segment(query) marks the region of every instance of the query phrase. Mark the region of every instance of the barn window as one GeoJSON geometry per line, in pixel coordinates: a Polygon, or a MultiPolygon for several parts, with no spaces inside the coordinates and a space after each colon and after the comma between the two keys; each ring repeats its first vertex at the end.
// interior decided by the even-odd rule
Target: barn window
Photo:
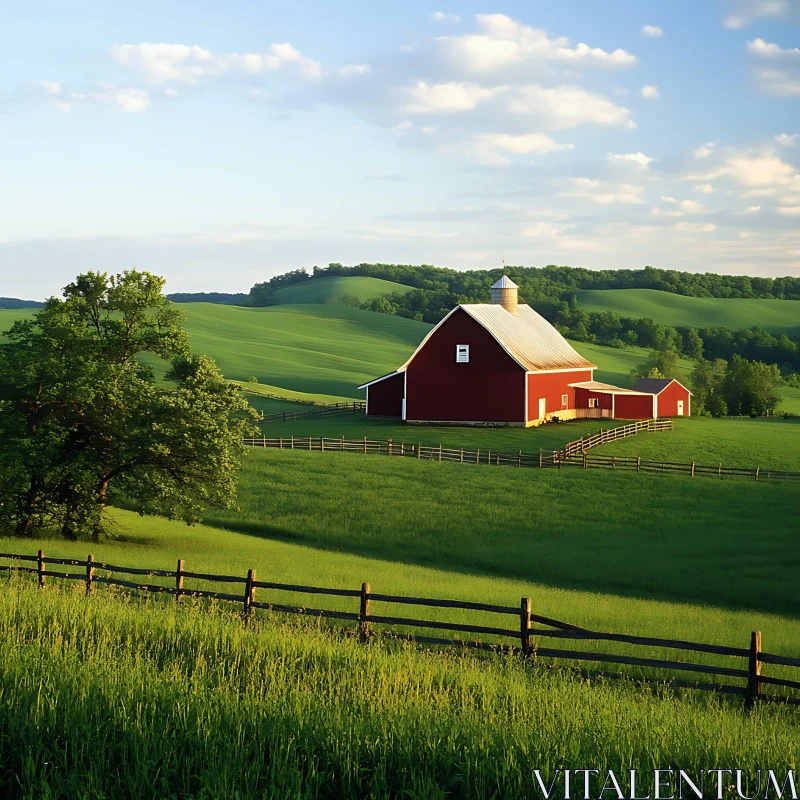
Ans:
{"type": "Polygon", "coordinates": [[[564,408],[564,409],[568,407],[568,394],[562,394],[561,400],[562,404],[562,408],[564,408]]]}
{"type": "Polygon", "coordinates": [[[456,363],[469,363],[469,345],[461,344],[456,346],[456,363]]]}
{"type": "Polygon", "coordinates": [[[598,399],[596,398],[590,398],[588,401],[588,407],[591,408],[597,408],[598,406],[598,399]]]}

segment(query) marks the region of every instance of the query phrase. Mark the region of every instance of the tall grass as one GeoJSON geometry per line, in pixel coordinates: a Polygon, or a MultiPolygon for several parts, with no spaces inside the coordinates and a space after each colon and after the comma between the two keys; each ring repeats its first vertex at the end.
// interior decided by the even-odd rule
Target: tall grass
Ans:
{"type": "Polygon", "coordinates": [[[544,671],[513,657],[427,652],[381,640],[364,647],[348,634],[332,635],[321,626],[264,620],[247,627],[223,613],[199,614],[194,607],[115,597],[102,591],[90,598],[49,588],[42,591],[21,580],[4,585],[0,597],[0,796],[11,798],[185,798],[536,797],[532,769],[581,768],[626,770],[736,768],[747,770],[796,768],[800,751],[800,711],[786,707],[761,707],[747,713],[737,701],[691,692],[652,691],[624,683],[588,682],[574,675],[544,671]]]}

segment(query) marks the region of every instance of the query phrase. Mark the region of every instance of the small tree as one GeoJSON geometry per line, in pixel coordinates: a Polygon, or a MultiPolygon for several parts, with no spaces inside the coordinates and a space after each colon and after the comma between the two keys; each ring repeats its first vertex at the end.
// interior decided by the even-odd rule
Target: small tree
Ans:
{"type": "Polygon", "coordinates": [[[225,382],[210,360],[190,357],[179,310],[161,294],[164,279],[135,269],[110,278],[104,273],[86,273],[64,289],[64,300],[52,298],[33,321],[15,323],[0,350],[0,434],[4,443],[0,457],[0,525],[23,536],[40,527],[58,527],[65,537],[74,539],[87,532],[96,538],[103,532],[104,512],[112,486],[144,507],[153,506],[191,521],[205,505],[230,505],[241,438],[248,434],[254,414],[237,390],[225,382]],[[151,368],[141,360],[145,356],[172,360],[173,387],[156,384],[151,368]]]}
{"type": "Polygon", "coordinates": [[[774,410],[783,398],[777,391],[782,382],[778,368],[775,364],[770,365],[756,361],[749,361],[735,354],[728,369],[724,385],[724,393],[731,414],[762,415],[774,410]]]}
{"type": "Polygon", "coordinates": [[[708,413],[715,417],[721,417],[727,415],[727,404],[724,394],[724,387],[727,370],[727,362],[721,359],[707,361],[702,359],[697,361],[690,377],[690,384],[694,395],[693,399],[692,408],[696,414],[708,413]]]}
{"type": "Polygon", "coordinates": [[[647,361],[639,365],[629,373],[629,381],[631,385],[642,378],[675,378],[677,373],[680,359],[678,353],[673,349],[666,349],[664,350],[651,350],[647,361]]]}

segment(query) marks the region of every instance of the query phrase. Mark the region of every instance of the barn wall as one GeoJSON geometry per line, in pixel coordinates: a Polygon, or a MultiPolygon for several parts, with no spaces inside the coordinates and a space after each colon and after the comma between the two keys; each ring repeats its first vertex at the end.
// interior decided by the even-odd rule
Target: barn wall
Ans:
{"type": "Polygon", "coordinates": [[[539,416],[539,398],[546,398],[546,413],[555,412],[562,410],[562,394],[568,394],[567,410],[576,408],[575,401],[576,390],[568,385],[571,383],[584,382],[592,379],[592,370],[576,370],[567,372],[537,373],[527,375],[528,385],[528,420],[536,420],[539,416]]]}
{"type": "Polygon", "coordinates": [[[597,407],[601,409],[606,409],[610,411],[612,407],[612,395],[605,393],[597,392],[593,392],[586,389],[575,388],[575,398],[576,408],[586,409],[590,407],[588,402],[590,398],[597,398],[598,402],[597,407]]]}
{"type": "Polygon", "coordinates": [[[404,373],[399,373],[367,387],[367,416],[402,417],[402,405],[404,389],[404,373]]]}
{"type": "Polygon", "coordinates": [[[634,395],[616,394],[614,404],[614,419],[648,419],[653,418],[653,395],[634,395]]]}
{"type": "Polygon", "coordinates": [[[690,412],[689,398],[689,392],[676,382],[672,382],[657,396],[657,414],[661,417],[672,417],[677,416],[677,404],[678,400],[684,400],[684,415],[688,416],[690,412]]]}
{"type": "Polygon", "coordinates": [[[515,362],[486,330],[460,308],[450,316],[433,334],[407,368],[406,417],[408,421],[479,422],[525,424],[525,371],[515,362]],[[456,363],[456,347],[459,343],[470,345],[470,359],[468,363],[456,363]]]}

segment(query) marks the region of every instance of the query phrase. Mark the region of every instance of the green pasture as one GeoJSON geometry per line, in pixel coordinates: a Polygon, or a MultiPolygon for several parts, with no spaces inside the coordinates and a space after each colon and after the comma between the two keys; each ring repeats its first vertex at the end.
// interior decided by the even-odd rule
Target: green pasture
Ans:
{"type": "MultiPolygon", "coordinates": [[[[422,443],[427,446],[442,446],[448,448],[501,452],[505,454],[513,454],[521,451],[528,454],[538,453],[541,448],[547,453],[564,447],[567,442],[597,433],[599,429],[621,425],[620,421],[604,420],[576,420],[563,423],[551,423],[532,428],[508,427],[444,426],[408,424],[396,419],[369,417],[362,411],[329,417],[270,422],[261,425],[262,434],[267,438],[312,437],[383,440],[387,439],[408,444],[422,443]]],[[[294,410],[302,410],[301,406],[293,406],[294,410]]]]}
{"type": "Polygon", "coordinates": [[[274,303],[279,304],[317,304],[334,303],[345,297],[354,297],[363,302],[394,293],[404,294],[411,291],[413,287],[382,279],[360,276],[351,277],[333,276],[335,277],[316,278],[309,281],[291,285],[277,290],[274,295],[274,303]]]}
{"type": "Polygon", "coordinates": [[[758,326],[774,334],[785,334],[795,337],[800,335],[800,306],[796,301],[761,299],[731,299],[690,297],[651,289],[616,289],[612,290],[581,290],[576,292],[580,306],[592,312],[614,311],[621,316],[632,317],[648,317],[663,325],[694,327],[727,327],[733,329],[740,329],[758,326]]]}
{"type": "Polygon", "coordinates": [[[752,419],[748,418],[713,419],[705,417],[674,420],[674,430],[649,434],[642,434],[602,446],[591,452],[605,455],[640,456],[644,459],[661,460],[686,463],[693,461],[705,465],[739,466],[753,469],[759,465],[762,471],[773,470],[800,471],[800,420],[785,420],[780,417],[752,419]]]}
{"type": "Polygon", "coordinates": [[[629,682],[589,681],[568,672],[539,669],[513,656],[475,657],[465,652],[437,653],[379,639],[365,647],[353,634],[333,634],[311,623],[260,618],[245,627],[233,613],[204,613],[196,605],[129,599],[100,590],[91,597],[15,581],[0,590],[0,795],[28,800],[43,798],[179,797],[212,798],[414,797],[539,797],[532,770],[612,768],[623,778],[631,768],[651,777],[654,766],[677,765],[696,772],[717,765],[734,765],[751,775],[766,765],[778,771],[797,766],[800,714],[796,708],[772,705],[745,712],[740,703],[708,694],[641,688],[629,682]]]}

